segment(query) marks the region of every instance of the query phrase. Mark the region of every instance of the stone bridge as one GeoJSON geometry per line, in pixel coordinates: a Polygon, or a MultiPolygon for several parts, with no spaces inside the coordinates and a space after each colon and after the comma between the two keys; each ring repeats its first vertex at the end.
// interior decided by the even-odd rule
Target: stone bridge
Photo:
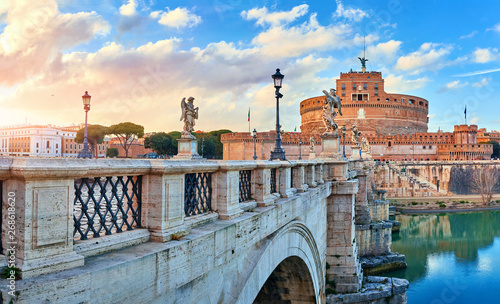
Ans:
{"type": "Polygon", "coordinates": [[[176,161],[169,160],[0,158],[0,185],[2,200],[1,247],[0,264],[10,278],[0,287],[3,303],[127,303],[376,303],[406,303],[407,280],[363,278],[359,261],[357,242],[369,246],[366,241],[356,240],[355,213],[366,214],[369,210],[367,200],[366,163],[361,160],[348,162],[343,160],[285,161],[176,161]]]}
{"type": "Polygon", "coordinates": [[[488,166],[500,167],[500,161],[496,160],[483,160],[472,161],[406,161],[386,163],[387,162],[376,162],[374,173],[377,188],[386,190],[389,197],[411,197],[434,196],[440,196],[456,194],[469,194],[476,193],[471,185],[465,180],[470,180],[472,171],[477,167],[488,166]],[[466,171],[470,171],[467,175],[466,171]]]}

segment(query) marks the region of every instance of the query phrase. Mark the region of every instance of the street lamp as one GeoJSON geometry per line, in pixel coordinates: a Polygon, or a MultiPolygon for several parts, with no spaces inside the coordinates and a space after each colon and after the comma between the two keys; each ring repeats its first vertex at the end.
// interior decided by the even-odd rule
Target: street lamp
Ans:
{"type": "Polygon", "coordinates": [[[345,139],[346,129],[345,124],[342,129],[343,146],[343,155],[344,159],[346,159],[345,148],[345,139]]]}
{"type": "Polygon", "coordinates": [[[301,153],[301,149],[302,141],[300,137],[299,138],[299,160],[302,160],[301,153]]]}
{"type": "Polygon", "coordinates": [[[78,158],[92,158],[91,152],[90,152],[88,144],[87,133],[87,120],[88,112],[90,109],[90,103],[91,97],[88,93],[88,91],[85,91],[85,93],[82,97],[85,113],[85,122],[84,141],[84,145],[83,150],[79,151],[78,158]]]}
{"type": "Polygon", "coordinates": [[[253,159],[255,160],[257,159],[256,150],[256,146],[257,132],[255,128],[254,128],[253,132],[254,148],[254,154],[253,159]]]}
{"type": "Polygon", "coordinates": [[[279,98],[282,98],[283,96],[279,91],[282,86],[282,82],[284,75],[280,73],[280,68],[276,69],[276,73],[272,75],[273,80],[275,89],[276,89],[275,93],[276,99],[276,145],[274,151],[271,152],[271,160],[277,159],[282,160],[286,160],[284,151],[281,146],[280,128],[279,119],[279,98]]]}

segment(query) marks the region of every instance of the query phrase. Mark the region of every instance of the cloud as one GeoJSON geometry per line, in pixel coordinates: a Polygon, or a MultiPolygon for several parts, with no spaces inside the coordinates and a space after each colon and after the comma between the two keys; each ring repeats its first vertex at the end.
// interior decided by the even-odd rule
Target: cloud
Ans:
{"type": "Polygon", "coordinates": [[[460,36],[459,39],[469,39],[475,36],[478,32],[479,31],[474,31],[469,34],[467,35],[460,36]]]}
{"type": "Polygon", "coordinates": [[[268,25],[273,26],[278,26],[291,23],[298,18],[305,15],[308,11],[308,4],[303,4],[298,6],[293,7],[290,11],[283,11],[270,13],[266,7],[260,8],[261,9],[254,8],[250,10],[241,12],[241,16],[246,20],[257,20],[255,25],[264,26],[268,25]]]}
{"type": "Polygon", "coordinates": [[[427,70],[438,70],[442,68],[447,65],[445,58],[452,51],[452,46],[433,43],[423,43],[418,50],[405,56],[398,58],[395,68],[399,70],[408,71],[412,74],[417,74],[427,70]]]}
{"type": "MultiPolygon", "coordinates": [[[[479,122],[480,121],[478,117],[474,117],[470,120],[469,124],[475,124],[479,122]]],[[[473,115],[475,114],[474,112],[473,115]]]]}
{"type": "Polygon", "coordinates": [[[171,11],[167,6],[167,12],[161,11],[154,11],[149,15],[155,19],[159,18],[158,23],[166,26],[179,29],[188,27],[189,28],[196,26],[202,22],[202,18],[199,16],[191,12],[186,8],[179,7],[171,11]]]}
{"type": "Polygon", "coordinates": [[[474,50],[472,57],[473,55],[472,61],[476,63],[486,63],[500,59],[500,53],[499,53],[497,48],[488,48],[484,49],[480,48],[476,48],[475,52],[474,50]]]}
{"type": "Polygon", "coordinates": [[[123,16],[132,16],[136,14],[136,10],[137,4],[136,0],[129,0],[119,8],[120,14],[123,16]]]}
{"type": "Polygon", "coordinates": [[[453,81],[446,84],[438,90],[438,93],[443,93],[451,90],[455,90],[459,89],[468,85],[468,82],[462,83],[461,84],[460,80],[455,80],[457,81],[453,81]]]}
{"type": "Polygon", "coordinates": [[[500,71],[500,68],[495,68],[497,69],[493,69],[483,70],[477,71],[463,74],[453,75],[456,77],[466,77],[480,75],[491,73],[498,72],[500,71]]]}
{"type": "Polygon", "coordinates": [[[431,80],[429,78],[425,77],[420,78],[411,80],[406,79],[402,76],[396,76],[390,73],[385,79],[385,85],[386,92],[399,92],[403,93],[415,90],[423,87],[428,84],[431,80]]]}
{"type": "MultiPolygon", "coordinates": [[[[354,37],[350,37],[353,32],[352,28],[346,24],[340,24],[324,26],[320,25],[316,18],[316,14],[311,14],[309,21],[297,26],[289,27],[272,27],[267,30],[260,33],[252,40],[252,44],[262,49],[262,53],[267,56],[284,58],[300,56],[308,53],[339,49],[362,45],[363,43],[363,37],[358,34],[354,35],[354,37]]],[[[369,43],[378,40],[378,36],[368,35],[365,40],[369,43]]]]}
{"type": "Polygon", "coordinates": [[[493,31],[497,31],[495,32],[500,33],[500,23],[497,23],[497,24],[492,27],[492,28],[486,30],[488,31],[492,30],[493,31]]]}
{"type": "Polygon", "coordinates": [[[483,87],[487,85],[491,82],[492,79],[491,78],[483,77],[480,81],[472,83],[472,86],[475,87],[483,87]]]}
{"type": "Polygon", "coordinates": [[[71,14],[63,14],[59,12],[56,1],[32,1],[28,2],[20,1],[10,1],[3,4],[6,24],[0,36],[0,77],[0,84],[12,85],[45,71],[53,60],[57,60],[63,50],[69,49],[75,46],[89,41],[97,35],[106,35],[109,31],[109,24],[95,12],[82,12],[71,14]]]}
{"type": "MultiPolygon", "coordinates": [[[[401,41],[390,40],[390,41],[385,42],[374,45],[368,46],[366,50],[366,55],[369,59],[371,63],[376,64],[388,63],[392,63],[397,54],[401,47],[402,43],[401,41]]],[[[359,55],[360,57],[363,56],[362,51],[359,55]]]]}
{"type": "Polygon", "coordinates": [[[344,6],[340,0],[336,0],[337,8],[333,15],[335,17],[342,17],[347,19],[351,21],[359,22],[360,21],[364,18],[369,16],[370,15],[366,12],[359,9],[354,9],[350,7],[344,8],[344,6]]]}

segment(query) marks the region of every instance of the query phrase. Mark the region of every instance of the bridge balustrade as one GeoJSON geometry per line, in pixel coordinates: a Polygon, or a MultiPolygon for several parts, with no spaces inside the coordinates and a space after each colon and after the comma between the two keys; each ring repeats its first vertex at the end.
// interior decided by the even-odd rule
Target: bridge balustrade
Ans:
{"type": "MultiPolygon", "coordinates": [[[[26,158],[0,158],[0,192],[3,196],[2,210],[4,217],[7,211],[5,193],[16,193],[16,210],[17,248],[16,255],[17,267],[21,269],[23,279],[47,273],[82,266],[86,257],[104,253],[147,241],[164,242],[190,234],[191,228],[215,219],[226,220],[240,216],[246,210],[259,206],[270,206],[280,197],[287,198],[323,182],[323,161],[191,161],[120,159],[99,159],[95,160],[26,158]]],[[[5,248],[6,232],[4,227],[1,236],[5,248]]]]}

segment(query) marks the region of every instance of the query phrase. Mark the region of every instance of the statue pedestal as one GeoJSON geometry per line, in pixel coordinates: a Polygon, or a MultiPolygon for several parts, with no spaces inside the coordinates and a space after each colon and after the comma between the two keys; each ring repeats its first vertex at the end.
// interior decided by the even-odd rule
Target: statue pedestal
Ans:
{"type": "Polygon", "coordinates": [[[309,152],[309,156],[308,159],[311,160],[315,159],[316,158],[316,154],[313,152],[309,152]]]}
{"type": "Polygon", "coordinates": [[[351,148],[351,156],[349,158],[350,160],[354,160],[361,159],[361,157],[360,148],[356,145],[352,145],[351,148]]]}
{"type": "Polygon", "coordinates": [[[171,159],[178,160],[183,160],[202,159],[202,157],[198,154],[197,150],[198,144],[197,140],[192,138],[179,138],[181,139],[177,139],[178,143],[178,154],[171,159]]]}
{"type": "Polygon", "coordinates": [[[370,152],[362,151],[361,154],[361,158],[366,159],[372,159],[371,153],[370,152]]]}
{"type": "Polygon", "coordinates": [[[334,132],[330,133],[325,133],[320,136],[322,140],[322,151],[319,157],[325,159],[327,159],[344,160],[340,152],[339,137],[338,132],[334,132]]]}

